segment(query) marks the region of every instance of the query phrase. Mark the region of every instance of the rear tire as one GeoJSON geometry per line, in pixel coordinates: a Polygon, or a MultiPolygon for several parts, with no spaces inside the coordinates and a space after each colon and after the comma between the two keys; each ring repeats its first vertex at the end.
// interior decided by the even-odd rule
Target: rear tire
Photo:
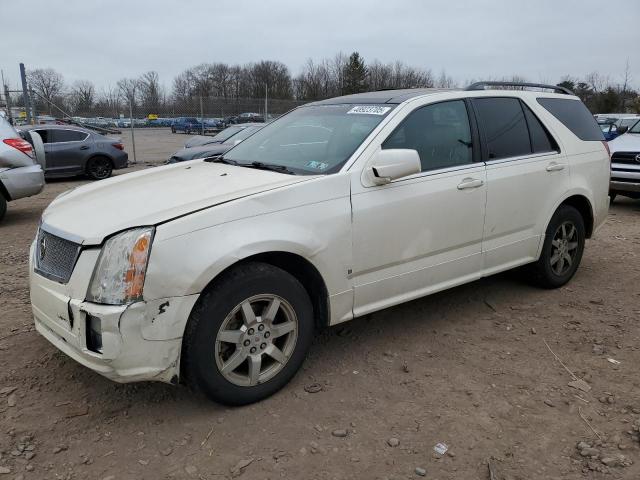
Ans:
{"type": "Polygon", "coordinates": [[[585,231],[584,220],[578,210],[568,205],[561,205],[556,211],[550,221],[546,231],[542,252],[538,261],[530,265],[529,269],[533,281],[539,286],[550,289],[561,287],[571,280],[577,270],[583,254],[586,236],[585,231]]]}
{"type": "Polygon", "coordinates": [[[212,400],[229,405],[243,405],[259,401],[275,393],[287,384],[301,366],[312,341],[314,329],[313,308],[306,290],[296,278],[283,270],[268,264],[255,262],[241,265],[224,274],[202,296],[189,317],[183,341],[182,371],[188,385],[203,392],[212,400]]]}
{"type": "Polygon", "coordinates": [[[610,200],[610,204],[611,206],[614,202],[617,196],[617,193],[611,192],[609,194],[610,200]]]}
{"type": "Polygon", "coordinates": [[[0,194],[0,220],[1,222],[6,213],[7,209],[7,202],[4,197],[0,194]]]}
{"type": "Polygon", "coordinates": [[[102,180],[110,177],[113,170],[113,166],[111,160],[106,157],[101,156],[97,156],[88,160],[86,167],[86,172],[89,178],[93,180],[102,180]]]}
{"type": "Polygon", "coordinates": [[[175,134],[176,133],[176,129],[173,127],[171,127],[171,132],[175,134]]]}

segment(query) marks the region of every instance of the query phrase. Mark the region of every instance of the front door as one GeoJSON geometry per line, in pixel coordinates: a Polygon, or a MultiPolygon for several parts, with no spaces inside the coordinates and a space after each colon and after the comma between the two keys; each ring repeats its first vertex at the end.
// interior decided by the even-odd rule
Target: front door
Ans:
{"type": "Polygon", "coordinates": [[[89,134],[78,130],[54,128],[47,130],[49,143],[45,145],[48,167],[47,174],[54,175],[70,175],[84,173],[84,161],[90,154],[93,148],[92,143],[88,141],[89,134]]]}
{"type": "Polygon", "coordinates": [[[481,249],[486,196],[485,165],[479,161],[478,142],[468,114],[469,108],[463,99],[420,106],[414,109],[381,144],[380,148],[414,148],[419,154],[422,166],[421,173],[380,186],[363,185],[356,174],[352,182],[353,246],[354,314],[357,316],[478,278],[482,269],[481,249]]]}

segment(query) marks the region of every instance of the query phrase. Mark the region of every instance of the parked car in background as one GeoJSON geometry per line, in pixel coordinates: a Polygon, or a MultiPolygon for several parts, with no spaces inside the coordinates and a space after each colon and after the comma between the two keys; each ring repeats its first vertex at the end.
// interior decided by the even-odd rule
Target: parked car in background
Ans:
{"type": "Polygon", "coordinates": [[[42,166],[45,162],[45,153],[43,144],[37,133],[31,132],[27,135],[31,144],[21,137],[16,129],[6,120],[4,116],[0,115],[0,222],[6,214],[8,202],[38,194],[43,189],[45,182],[42,166]]]}
{"type": "Polygon", "coordinates": [[[216,160],[163,166],[80,187],[54,200],[45,211],[29,255],[31,300],[36,330],[64,353],[100,374],[120,382],[145,381],[186,382],[220,403],[239,405],[261,400],[285,386],[303,363],[317,328],[336,324],[525,264],[531,279],[544,288],[559,288],[571,280],[580,264],[586,242],[606,220],[608,207],[609,157],[601,130],[581,100],[562,87],[509,83],[498,85],[552,89],[562,93],[484,88],[497,83],[485,82],[461,90],[423,89],[372,92],[314,102],[298,108],[267,125],[216,160]],[[54,251],[44,247],[53,243],[61,247],[54,251]]]}
{"type": "Polygon", "coordinates": [[[247,123],[264,122],[265,120],[261,114],[248,112],[235,116],[227,117],[224,119],[225,125],[229,125],[247,123]]]}
{"type": "Polygon", "coordinates": [[[611,154],[611,169],[610,196],[613,201],[617,195],[621,195],[633,198],[640,198],[640,121],[636,121],[627,132],[619,136],[608,143],[611,154]]]}
{"type": "Polygon", "coordinates": [[[189,138],[185,143],[184,148],[188,148],[211,144],[223,143],[228,141],[232,137],[243,130],[250,127],[256,126],[261,124],[246,123],[248,124],[234,125],[226,128],[214,136],[207,136],[199,135],[189,138]]]}
{"type": "Polygon", "coordinates": [[[85,175],[94,180],[101,180],[109,177],[114,169],[126,168],[128,161],[128,156],[121,141],[105,136],[84,128],[67,125],[38,125],[20,127],[20,131],[27,132],[34,130],[39,134],[43,142],[46,155],[45,176],[49,178],[85,175]]]}
{"type": "Polygon", "coordinates": [[[264,123],[251,124],[247,123],[240,126],[231,127],[225,131],[233,128],[238,130],[232,135],[228,137],[222,142],[209,143],[198,146],[193,146],[182,149],[176,152],[169,158],[168,163],[173,163],[202,158],[211,158],[220,156],[259,130],[264,127],[264,123]]]}
{"type": "Polygon", "coordinates": [[[598,125],[603,133],[605,140],[608,141],[612,140],[619,135],[615,121],[616,120],[610,119],[605,120],[598,120],[598,125]]]}
{"type": "Polygon", "coordinates": [[[198,133],[203,131],[203,124],[197,118],[193,117],[180,117],[175,119],[174,119],[171,125],[171,132],[173,133],[182,132],[187,134],[194,133],[198,133]]]}
{"type": "Polygon", "coordinates": [[[203,120],[205,133],[208,132],[216,132],[221,130],[225,127],[224,126],[222,119],[218,118],[206,118],[203,120]]]}

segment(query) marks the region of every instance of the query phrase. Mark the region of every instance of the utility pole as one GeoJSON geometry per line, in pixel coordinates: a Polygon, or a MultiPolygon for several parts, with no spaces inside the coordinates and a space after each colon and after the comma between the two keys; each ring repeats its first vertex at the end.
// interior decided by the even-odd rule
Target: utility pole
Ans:
{"type": "Polygon", "coordinates": [[[268,86],[265,82],[265,95],[264,114],[264,121],[267,122],[267,118],[268,96],[268,86]]]}
{"type": "Polygon", "coordinates": [[[23,63],[20,63],[20,71],[22,86],[23,94],[23,98],[27,119],[27,124],[33,124],[30,105],[29,96],[27,88],[26,71],[23,63]]]}
{"type": "Polygon", "coordinates": [[[132,90],[132,94],[129,99],[130,121],[130,127],[132,143],[133,155],[133,159],[134,157],[133,163],[135,164],[137,163],[135,143],[134,133],[134,129],[133,106],[133,101],[135,97],[135,85],[132,90]]]}
{"type": "Polygon", "coordinates": [[[202,94],[200,94],[200,108],[201,126],[201,134],[204,135],[205,133],[204,122],[203,109],[202,94]]]}

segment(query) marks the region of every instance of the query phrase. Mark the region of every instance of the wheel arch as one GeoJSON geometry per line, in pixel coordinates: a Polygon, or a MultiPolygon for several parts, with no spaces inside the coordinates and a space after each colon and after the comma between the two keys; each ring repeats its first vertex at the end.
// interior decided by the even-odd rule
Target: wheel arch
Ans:
{"type": "Polygon", "coordinates": [[[328,289],[324,280],[316,266],[301,255],[285,251],[268,251],[250,255],[235,262],[225,268],[209,281],[202,291],[203,293],[212,288],[221,277],[231,270],[247,263],[256,262],[265,263],[284,270],[298,280],[303,286],[307,292],[311,301],[314,313],[314,318],[317,328],[322,328],[330,325],[330,310],[328,289]]]}
{"type": "Polygon", "coordinates": [[[574,207],[581,215],[584,221],[586,238],[591,238],[594,227],[594,213],[592,204],[586,196],[581,194],[575,194],[566,198],[560,203],[556,209],[563,205],[568,205],[574,207]]]}

